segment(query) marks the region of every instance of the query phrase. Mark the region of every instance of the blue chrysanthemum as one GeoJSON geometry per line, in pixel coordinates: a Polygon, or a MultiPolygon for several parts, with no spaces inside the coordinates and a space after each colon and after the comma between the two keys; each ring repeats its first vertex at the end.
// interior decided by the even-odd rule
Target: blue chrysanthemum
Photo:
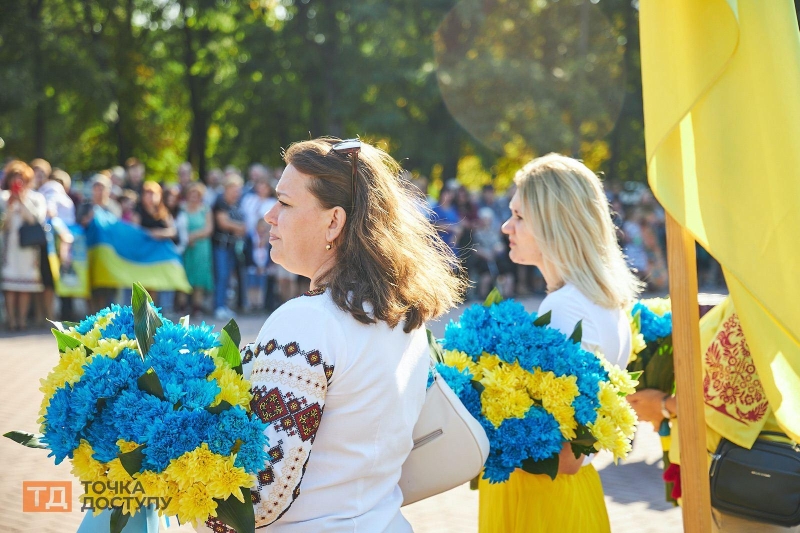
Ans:
{"type": "Polygon", "coordinates": [[[641,332],[646,343],[648,343],[667,336],[672,333],[672,325],[671,312],[667,312],[662,317],[653,312],[646,306],[638,301],[634,306],[631,312],[634,316],[637,312],[640,313],[641,332]]]}

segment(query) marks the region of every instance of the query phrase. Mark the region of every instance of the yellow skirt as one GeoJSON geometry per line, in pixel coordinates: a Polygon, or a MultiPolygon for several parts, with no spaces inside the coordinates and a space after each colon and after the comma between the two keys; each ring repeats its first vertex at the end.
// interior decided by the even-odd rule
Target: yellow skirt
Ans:
{"type": "Polygon", "coordinates": [[[581,468],[576,475],[561,475],[552,480],[547,475],[533,475],[520,470],[515,471],[507,482],[493,485],[481,478],[479,485],[479,533],[541,532],[568,533],[610,533],[610,527],[600,476],[591,464],[581,468]]]}

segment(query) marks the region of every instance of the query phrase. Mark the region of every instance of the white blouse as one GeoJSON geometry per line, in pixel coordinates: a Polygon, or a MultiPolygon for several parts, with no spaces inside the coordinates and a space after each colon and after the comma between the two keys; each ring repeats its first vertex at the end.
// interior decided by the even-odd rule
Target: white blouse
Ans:
{"type": "Polygon", "coordinates": [[[267,319],[255,342],[243,351],[244,376],[250,378],[254,395],[252,409],[270,425],[266,433],[269,440],[269,459],[267,467],[257,475],[257,490],[253,490],[256,527],[282,533],[305,532],[408,532],[412,529],[400,512],[403,497],[398,484],[403,463],[412,449],[412,431],[424,403],[429,355],[424,327],[404,334],[402,323],[392,329],[382,322],[365,326],[335,305],[328,293],[318,294],[308,293],[283,305],[267,319]]]}
{"type": "Polygon", "coordinates": [[[624,369],[627,365],[631,350],[631,333],[629,319],[623,309],[611,309],[600,306],[589,299],[574,285],[567,283],[561,288],[547,295],[539,306],[539,316],[551,310],[551,319],[550,326],[569,336],[573,331],[578,321],[582,321],[582,348],[593,352],[598,348],[609,362],[624,369]]]}

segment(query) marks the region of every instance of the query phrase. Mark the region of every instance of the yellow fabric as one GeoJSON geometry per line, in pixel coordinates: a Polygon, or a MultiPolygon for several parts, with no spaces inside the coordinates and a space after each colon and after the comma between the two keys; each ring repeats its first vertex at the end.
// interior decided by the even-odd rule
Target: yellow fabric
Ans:
{"type": "MultiPolygon", "coordinates": [[[[712,367],[712,351],[722,354],[724,362],[741,370],[740,375],[747,372],[753,355],[736,326],[738,322],[732,299],[727,297],[704,316],[700,321],[700,333],[704,406],[704,417],[706,425],[706,448],[710,455],[715,451],[722,437],[738,445],[750,449],[761,431],[782,431],[772,410],[767,406],[765,411],[753,420],[735,416],[766,405],[761,398],[765,392],[759,385],[759,377],[757,373],[750,375],[750,379],[746,380],[733,376],[727,379],[721,378],[724,387],[731,387],[731,395],[735,396],[735,401],[724,404],[717,395],[708,393],[714,390],[711,384],[718,373],[725,374],[725,371],[712,367]],[[743,404],[741,399],[750,395],[751,404],[743,404]],[[730,357],[735,359],[730,362],[726,361],[730,357]]],[[[678,444],[679,419],[672,419],[671,437],[675,443],[669,451],[670,462],[680,464],[680,452],[678,444]]]]}
{"type": "Polygon", "coordinates": [[[88,254],[91,287],[108,287],[112,288],[129,287],[135,282],[139,282],[145,287],[151,290],[160,291],[178,290],[189,294],[192,290],[183,267],[179,262],[167,262],[148,264],[133,263],[119,256],[111,246],[105,245],[96,245],[89,249],[88,254]]]}
{"type": "Polygon", "coordinates": [[[577,475],[558,475],[554,481],[545,475],[532,475],[517,469],[506,483],[492,484],[482,478],[479,484],[479,533],[518,533],[529,532],[580,533],[584,532],[601,533],[611,532],[599,475],[592,465],[581,467],[577,475]]]}
{"type": "Polygon", "coordinates": [[[649,183],[660,202],[724,267],[728,286],[768,399],[781,428],[796,439],[800,439],[800,274],[800,249],[797,245],[800,213],[800,37],[792,0],[644,0],[640,2],[641,53],[649,183]]]}

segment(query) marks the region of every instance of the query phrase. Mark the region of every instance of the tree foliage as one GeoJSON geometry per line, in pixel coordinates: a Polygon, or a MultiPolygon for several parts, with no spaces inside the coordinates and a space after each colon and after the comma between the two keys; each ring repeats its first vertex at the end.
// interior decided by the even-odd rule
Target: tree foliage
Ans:
{"type": "Polygon", "coordinates": [[[503,186],[526,159],[553,150],[581,157],[593,168],[622,179],[644,180],[644,151],[638,47],[638,12],[630,0],[250,0],[0,0],[0,136],[6,141],[2,156],[44,157],[69,170],[89,171],[120,164],[133,155],[145,161],[150,176],[171,179],[179,162],[188,158],[199,170],[231,164],[243,167],[254,161],[280,165],[281,148],[294,141],[320,135],[359,136],[379,142],[411,170],[431,177],[458,177],[473,188],[494,179],[503,186]]]}

